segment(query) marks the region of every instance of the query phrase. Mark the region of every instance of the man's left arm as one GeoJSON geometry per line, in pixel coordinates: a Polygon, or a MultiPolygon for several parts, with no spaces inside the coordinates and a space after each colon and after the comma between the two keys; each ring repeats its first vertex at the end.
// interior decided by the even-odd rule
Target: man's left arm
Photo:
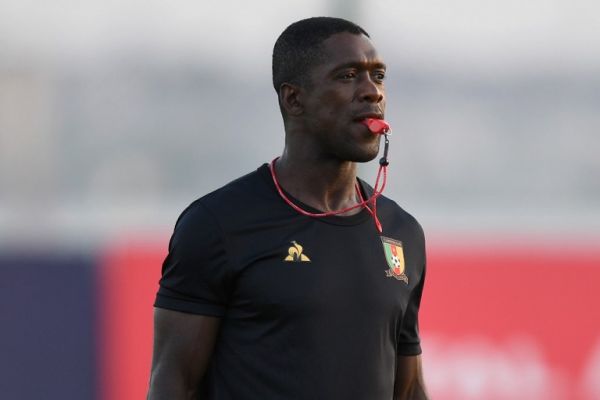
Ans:
{"type": "Polygon", "coordinates": [[[394,400],[428,400],[429,398],[426,393],[422,370],[421,355],[407,356],[398,355],[397,358],[396,375],[394,389],[394,400]]]}
{"type": "Polygon", "coordinates": [[[412,260],[412,265],[421,265],[423,270],[415,269],[413,277],[419,281],[412,290],[405,311],[399,336],[399,346],[396,357],[396,374],[394,386],[394,400],[428,400],[429,397],[426,392],[422,368],[419,326],[419,312],[425,280],[426,272],[425,238],[421,227],[415,220],[416,226],[415,237],[418,251],[414,253],[418,256],[412,260]]]}

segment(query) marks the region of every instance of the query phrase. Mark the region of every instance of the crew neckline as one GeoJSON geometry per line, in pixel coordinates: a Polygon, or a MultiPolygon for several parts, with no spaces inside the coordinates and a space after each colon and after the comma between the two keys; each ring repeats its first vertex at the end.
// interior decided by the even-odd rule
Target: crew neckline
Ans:
{"type": "MultiPolygon", "coordinates": [[[[277,191],[275,184],[273,181],[268,163],[265,163],[256,170],[267,180],[269,187],[282,205],[292,213],[309,218],[336,225],[356,225],[373,218],[366,208],[363,207],[358,213],[348,216],[341,216],[337,215],[318,217],[313,217],[304,215],[295,210],[288,204],[284,200],[277,191]]],[[[324,212],[304,203],[293,196],[282,187],[281,189],[286,196],[296,205],[304,210],[313,213],[320,213],[324,212]]],[[[372,191],[364,181],[357,177],[357,181],[362,194],[365,199],[369,197],[372,191]]]]}

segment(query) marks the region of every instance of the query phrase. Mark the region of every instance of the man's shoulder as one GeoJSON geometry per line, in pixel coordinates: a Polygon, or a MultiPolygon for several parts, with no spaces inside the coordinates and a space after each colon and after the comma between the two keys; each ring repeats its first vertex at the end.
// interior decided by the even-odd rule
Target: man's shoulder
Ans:
{"type": "Polygon", "coordinates": [[[259,167],[259,168],[236,179],[211,192],[206,194],[192,202],[181,214],[180,219],[187,217],[210,214],[212,218],[220,219],[225,216],[232,218],[242,213],[247,213],[254,208],[259,207],[268,202],[273,197],[274,189],[269,186],[268,176],[268,167],[266,163],[259,167]]]}
{"type": "Polygon", "coordinates": [[[244,175],[195,200],[202,203],[206,206],[217,209],[221,207],[226,206],[232,203],[246,202],[251,201],[254,197],[263,195],[269,189],[267,177],[268,168],[267,164],[263,164],[255,170],[244,175]]]}
{"type": "Polygon", "coordinates": [[[398,218],[402,219],[407,223],[415,225],[420,225],[416,218],[412,214],[407,211],[394,200],[382,195],[380,200],[378,200],[378,209],[381,203],[382,209],[394,214],[398,218]]]}
{"type": "MultiPolygon", "coordinates": [[[[413,215],[407,211],[394,200],[382,194],[377,199],[377,211],[379,216],[389,220],[392,220],[396,223],[400,223],[403,225],[408,225],[413,227],[417,230],[422,231],[421,225],[413,215]]],[[[371,196],[373,192],[373,188],[367,183],[361,179],[359,180],[362,187],[368,196],[371,196]]]]}
{"type": "Polygon", "coordinates": [[[416,218],[402,207],[395,201],[387,197],[381,196],[377,203],[377,209],[381,214],[382,218],[386,219],[396,226],[401,226],[405,229],[407,229],[412,232],[412,234],[420,238],[424,238],[423,228],[416,218]]]}

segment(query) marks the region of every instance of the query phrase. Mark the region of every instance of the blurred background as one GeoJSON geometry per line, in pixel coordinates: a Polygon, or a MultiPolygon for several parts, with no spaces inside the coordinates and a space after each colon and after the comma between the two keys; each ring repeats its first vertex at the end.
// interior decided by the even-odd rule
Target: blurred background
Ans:
{"type": "MultiPolygon", "coordinates": [[[[433,399],[600,399],[600,294],[596,288],[600,273],[600,5],[593,0],[408,1],[361,0],[243,1],[59,0],[51,2],[0,0],[0,389],[0,397],[8,399],[63,399],[122,400],[145,398],[151,357],[152,303],[170,233],[179,214],[191,201],[274,158],[283,149],[283,127],[270,77],[271,48],[280,32],[297,19],[324,14],[351,19],[366,28],[387,63],[388,119],[394,128],[387,194],[419,219],[428,237],[428,277],[421,313],[425,376],[433,399]]],[[[375,178],[376,164],[361,166],[361,176],[370,182],[375,178]]]]}

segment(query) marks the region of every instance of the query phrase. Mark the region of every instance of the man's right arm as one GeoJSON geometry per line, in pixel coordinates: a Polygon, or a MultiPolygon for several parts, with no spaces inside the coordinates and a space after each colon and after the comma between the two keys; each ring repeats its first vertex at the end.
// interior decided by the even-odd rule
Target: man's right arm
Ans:
{"type": "Polygon", "coordinates": [[[215,345],[220,323],[220,318],[186,313],[159,308],[154,308],[154,338],[152,368],[147,400],[185,400],[198,399],[198,388],[208,366],[215,345]]]}

